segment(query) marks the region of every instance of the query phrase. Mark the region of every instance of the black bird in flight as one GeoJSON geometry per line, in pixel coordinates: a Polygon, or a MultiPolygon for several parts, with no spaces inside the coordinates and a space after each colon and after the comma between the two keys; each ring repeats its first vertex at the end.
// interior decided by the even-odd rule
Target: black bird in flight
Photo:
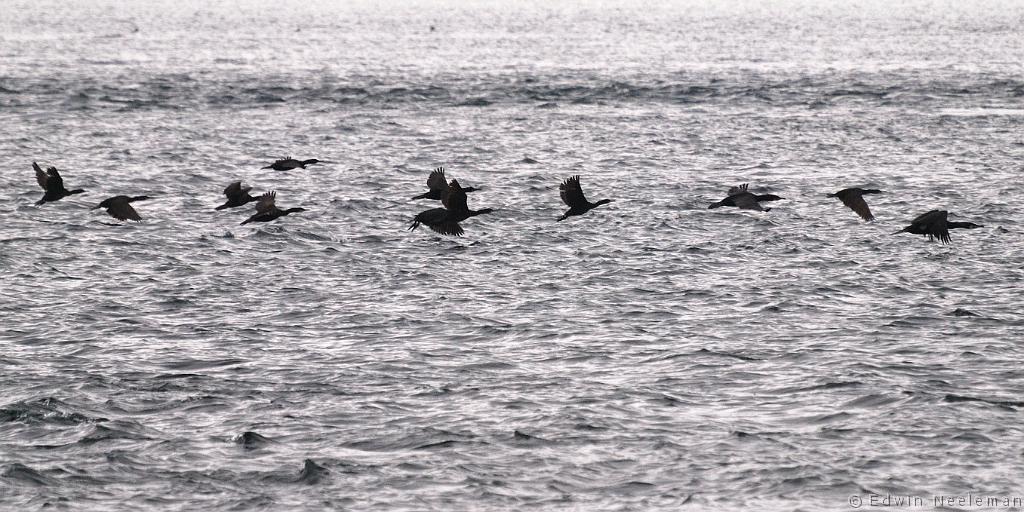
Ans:
{"type": "Polygon", "coordinates": [[[290,157],[285,157],[287,158],[277,160],[270,165],[263,168],[264,169],[271,169],[279,171],[285,171],[297,168],[301,168],[305,169],[307,165],[317,164],[320,161],[316,159],[300,160],[294,159],[290,157]]]}
{"type": "Polygon", "coordinates": [[[131,197],[123,195],[119,195],[104,200],[96,206],[90,209],[105,208],[110,216],[122,221],[130,220],[135,221],[141,221],[141,218],[135,209],[131,206],[131,202],[150,199],[150,196],[137,196],[131,197]]]}
{"type": "Polygon", "coordinates": [[[771,194],[767,194],[757,195],[747,191],[749,185],[745,183],[729,189],[728,196],[724,199],[708,206],[709,210],[724,206],[728,206],[757,211],[770,211],[770,208],[762,208],[759,202],[764,201],[773,201],[785,199],[779,196],[771,194]]]}
{"type": "Polygon", "coordinates": [[[906,232],[916,234],[927,235],[931,241],[937,237],[941,243],[948,244],[952,241],[948,230],[957,228],[972,229],[984,226],[968,222],[953,222],[947,220],[948,212],[944,210],[932,210],[915,218],[910,225],[895,233],[897,234],[906,232]]]}
{"type": "Polygon", "coordinates": [[[261,196],[255,205],[256,213],[240,224],[243,225],[252,222],[268,222],[289,214],[306,211],[304,208],[290,208],[286,210],[281,210],[275,205],[276,191],[268,191],[261,196]]]}
{"type": "Polygon", "coordinates": [[[563,181],[559,186],[561,201],[571,208],[563,214],[557,221],[561,221],[571,216],[581,215],[598,206],[612,202],[612,199],[603,199],[593,203],[587,200],[581,188],[579,175],[575,175],[563,181]]]}
{"type": "Polygon", "coordinates": [[[453,179],[448,186],[448,190],[442,198],[443,208],[436,208],[424,211],[416,215],[408,230],[414,231],[420,224],[424,224],[432,230],[440,234],[456,236],[461,236],[465,233],[459,223],[471,217],[492,212],[493,210],[489,208],[478,210],[469,210],[467,203],[467,197],[464,189],[462,189],[457,180],[453,179]]]}
{"type": "Polygon", "coordinates": [[[37,182],[42,187],[45,192],[43,197],[35,203],[37,206],[48,202],[57,201],[70,195],[86,192],[82,189],[68,190],[64,187],[63,180],[58,171],[55,167],[50,167],[44,172],[36,162],[31,163],[35,171],[37,182]]]}
{"type": "Polygon", "coordinates": [[[865,194],[878,194],[883,192],[876,189],[863,189],[854,187],[841,190],[833,194],[828,194],[827,197],[835,197],[840,199],[842,203],[857,213],[860,217],[866,221],[873,221],[874,217],[862,196],[865,194]]]}
{"type": "Polygon", "coordinates": [[[228,198],[226,203],[215,208],[217,210],[242,206],[252,201],[259,200],[248,193],[253,187],[245,185],[240,181],[236,181],[227,186],[222,193],[228,198]]]}
{"type": "MultiPolygon", "coordinates": [[[[426,199],[439,200],[443,199],[444,195],[448,191],[449,186],[445,176],[443,167],[439,167],[432,171],[427,180],[427,184],[429,191],[423,194],[414,197],[411,199],[426,199]]],[[[477,191],[475,187],[462,188],[463,192],[467,193],[477,191]]]]}

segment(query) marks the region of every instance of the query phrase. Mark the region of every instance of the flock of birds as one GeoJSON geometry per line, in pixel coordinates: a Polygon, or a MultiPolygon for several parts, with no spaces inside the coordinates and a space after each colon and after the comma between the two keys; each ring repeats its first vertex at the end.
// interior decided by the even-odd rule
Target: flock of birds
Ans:
{"type": "MultiPolygon", "coordinates": [[[[462,188],[456,179],[448,181],[442,167],[431,172],[427,180],[428,191],[411,199],[441,200],[443,208],[434,208],[420,212],[413,219],[409,229],[414,230],[421,225],[443,235],[462,236],[464,231],[460,223],[474,216],[491,213],[492,209],[471,210],[468,206],[466,193],[478,190],[472,187],[462,188]]],[[[218,210],[239,207],[254,201],[256,213],[241,223],[268,222],[290,214],[306,211],[300,207],[281,209],[276,206],[276,192],[271,190],[257,197],[248,194],[253,188],[237,181],[228,185],[223,192],[228,201],[214,209],[218,210]]],[[[910,225],[897,232],[927,235],[931,241],[937,238],[944,245],[951,242],[949,230],[958,228],[971,229],[983,226],[969,222],[948,221],[948,212],[944,210],[932,210],[915,218],[910,225]]],[[[570,208],[557,220],[561,221],[571,216],[582,215],[599,206],[610,203],[612,199],[604,199],[591,203],[584,195],[580,182],[580,176],[566,178],[559,186],[561,201],[570,208]]],[[[729,188],[727,197],[708,206],[709,209],[727,207],[766,212],[772,208],[763,208],[760,203],[785,199],[773,194],[754,194],[748,190],[748,183],[729,188]]],[[[38,184],[46,191],[36,205],[59,200],[68,196],[85,192],[81,189],[67,190],[56,167],[48,167],[45,172],[37,163],[33,162],[38,184]]],[[[141,217],[130,203],[150,197],[118,195],[104,200],[91,209],[105,208],[108,214],[121,221],[142,221],[141,217]]],[[[826,196],[837,198],[866,221],[873,221],[874,217],[863,196],[869,194],[880,194],[880,189],[847,188],[826,196]]],[[[299,160],[288,157],[274,162],[263,169],[286,171],[318,163],[317,159],[299,160]]]]}

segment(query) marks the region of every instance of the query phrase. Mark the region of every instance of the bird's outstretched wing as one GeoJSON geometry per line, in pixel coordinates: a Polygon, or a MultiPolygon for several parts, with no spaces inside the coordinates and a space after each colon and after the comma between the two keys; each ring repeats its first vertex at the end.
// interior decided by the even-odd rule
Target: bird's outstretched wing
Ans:
{"type": "Polygon", "coordinates": [[[41,169],[39,165],[35,161],[32,164],[35,171],[37,182],[43,190],[48,190],[47,186],[48,174],[41,169]]]}
{"type": "Polygon", "coordinates": [[[433,231],[444,235],[459,236],[463,236],[464,232],[459,223],[452,221],[447,221],[437,224],[429,224],[428,227],[433,231]]]}
{"type": "Polygon", "coordinates": [[[430,190],[434,190],[443,191],[447,190],[448,186],[444,172],[444,167],[439,167],[430,173],[427,180],[427,185],[430,190]]]}
{"type": "Polygon", "coordinates": [[[58,171],[55,167],[47,167],[47,182],[48,190],[60,191],[64,190],[63,180],[58,171]]]}
{"type": "Polygon", "coordinates": [[[941,243],[948,244],[951,240],[948,230],[948,225],[947,220],[948,216],[948,212],[944,210],[932,210],[915,218],[912,222],[912,227],[921,234],[927,234],[930,238],[938,238],[941,243]]]}
{"type": "Polygon", "coordinates": [[[133,208],[129,202],[129,198],[125,197],[118,197],[111,202],[107,209],[109,215],[119,220],[123,221],[127,220],[138,221],[142,220],[137,211],[133,208]]]}
{"type": "Polygon", "coordinates": [[[446,209],[455,212],[464,212],[468,211],[467,197],[465,192],[461,187],[456,179],[453,179],[449,184],[448,189],[442,198],[442,202],[446,209]]]}
{"type": "Polygon", "coordinates": [[[871,212],[868,205],[862,196],[862,193],[858,190],[845,190],[835,195],[843,202],[843,204],[851,209],[866,221],[873,221],[874,217],[871,212]]]}
{"type": "Polygon", "coordinates": [[[225,188],[223,193],[226,197],[230,199],[243,196],[253,188],[250,186],[245,186],[241,181],[237,181],[232,183],[225,188]]]}
{"type": "Polygon", "coordinates": [[[268,213],[277,209],[275,202],[276,196],[276,191],[267,191],[260,197],[255,206],[257,213],[268,213]]]}
{"type": "Polygon", "coordinates": [[[732,187],[729,189],[727,194],[730,196],[742,193],[747,191],[749,183],[745,183],[737,186],[732,187]]]}
{"type": "Polygon", "coordinates": [[[565,180],[560,185],[560,195],[563,202],[571,208],[585,206],[588,202],[582,190],[579,175],[575,175],[565,180]]]}

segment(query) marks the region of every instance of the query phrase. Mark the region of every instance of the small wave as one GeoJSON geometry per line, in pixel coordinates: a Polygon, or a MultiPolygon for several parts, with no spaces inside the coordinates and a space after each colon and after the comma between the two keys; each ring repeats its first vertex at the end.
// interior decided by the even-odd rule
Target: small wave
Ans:
{"type": "Polygon", "coordinates": [[[943,111],[948,114],[969,116],[1020,115],[1024,111],[1015,106],[1024,92],[1024,81],[973,82],[961,85],[936,77],[899,80],[893,85],[893,77],[850,72],[847,76],[821,75],[796,79],[755,76],[725,80],[707,76],[687,80],[654,76],[627,81],[610,80],[597,74],[566,74],[497,80],[482,80],[460,77],[420,78],[418,84],[408,77],[387,76],[363,77],[362,82],[329,83],[326,78],[309,84],[293,83],[292,77],[281,75],[236,77],[228,80],[204,81],[179,73],[151,75],[128,84],[113,79],[97,78],[72,82],[41,82],[23,90],[0,86],[0,94],[17,98],[23,95],[63,96],[66,107],[77,108],[178,109],[195,105],[262,108],[283,103],[295,104],[360,105],[428,104],[483,107],[501,104],[520,104],[542,109],[555,109],[564,104],[621,104],[625,103],[708,104],[763,103],[827,109],[841,102],[888,104],[898,100],[902,104],[948,103],[949,97],[986,98],[986,105],[966,105],[943,111]],[[95,97],[103,100],[93,105],[95,97]]]}
{"type": "Polygon", "coordinates": [[[18,463],[13,463],[0,466],[0,478],[10,480],[22,484],[26,484],[36,486],[50,486],[56,483],[53,479],[47,477],[28,466],[18,463]]]}
{"type": "Polygon", "coordinates": [[[1002,400],[996,400],[965,396],[953,394],[947,394],[944,398],[945,401],[954,403],[959,402],[978,402],[1008,408],[1014,408],[1024,407],[1024,401],[1002,400]]]}
{"type": "Polygon", "coordinates": [[[19,421],[30,423],[45,423],[63,425],[76,425],[93,421],[102,421],[104,418],[92,418],[84,414],[74,411],[71,406],[55,398],[45,398],[27,402],[19,402],[0,408],[0,423],[19,421]]]}
{"type": "Polygon", "coordinates": [[[266,446],[274,442],[272,440],[253,431],[245,431],[234,439],[234,442],[247,450],[253,450],[265,447],[266,446]]]}

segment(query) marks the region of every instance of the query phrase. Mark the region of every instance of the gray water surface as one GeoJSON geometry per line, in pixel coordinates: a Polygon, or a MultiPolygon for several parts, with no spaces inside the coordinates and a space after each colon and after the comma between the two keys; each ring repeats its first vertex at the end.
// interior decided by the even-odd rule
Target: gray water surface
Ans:
{"type": "Polygon", "coordinates": [[[491,2],[325,3],[243,1],[216,8],[191,0],[124,5],[90,0],[79,3],[0,1],[0,181],[6,205],[0,230],[0,507],[23,510],[688,510],[849,510],[850,496],[1024,496],[1021,291],[1024,274],[1020,178],[1024,165],[1024,5],[1016,2],[874,1],[826,6],[813,2],[497,3],[491,2]],[[439,204],[413,200],[437,165],[475,191],[468,204],[496,212],[465,221],[463,239],[406,229],[414,214],[439,204]],[[240,225],[252,208],[216,212],[221,190],[234,179],[277,192],[279,206],[308,210],[264,225],[240,225]],[[931,208],[986,227],[953,231],[950,246],[895,232],[931,208]],[[748,182],[755,191],[783,196],[767,213],[705,208],[734,185],[748,182]],[[589,199],[613,198],[613,203],[560,223],[558,183],[576,173],[589,199]],[[42,207],[30,162],[60,167],[66,186],[88,191],[42,207]],[[135,206],[145,221],[125,225],[90,207],[116,194],[155,196],[135,206]],[[868,224],[826,194],[851,185],[885,190],[867,198],[878,220],[868,224]],[[284,155],[324,161],[286,174],[259,168],[284,155]]]}

